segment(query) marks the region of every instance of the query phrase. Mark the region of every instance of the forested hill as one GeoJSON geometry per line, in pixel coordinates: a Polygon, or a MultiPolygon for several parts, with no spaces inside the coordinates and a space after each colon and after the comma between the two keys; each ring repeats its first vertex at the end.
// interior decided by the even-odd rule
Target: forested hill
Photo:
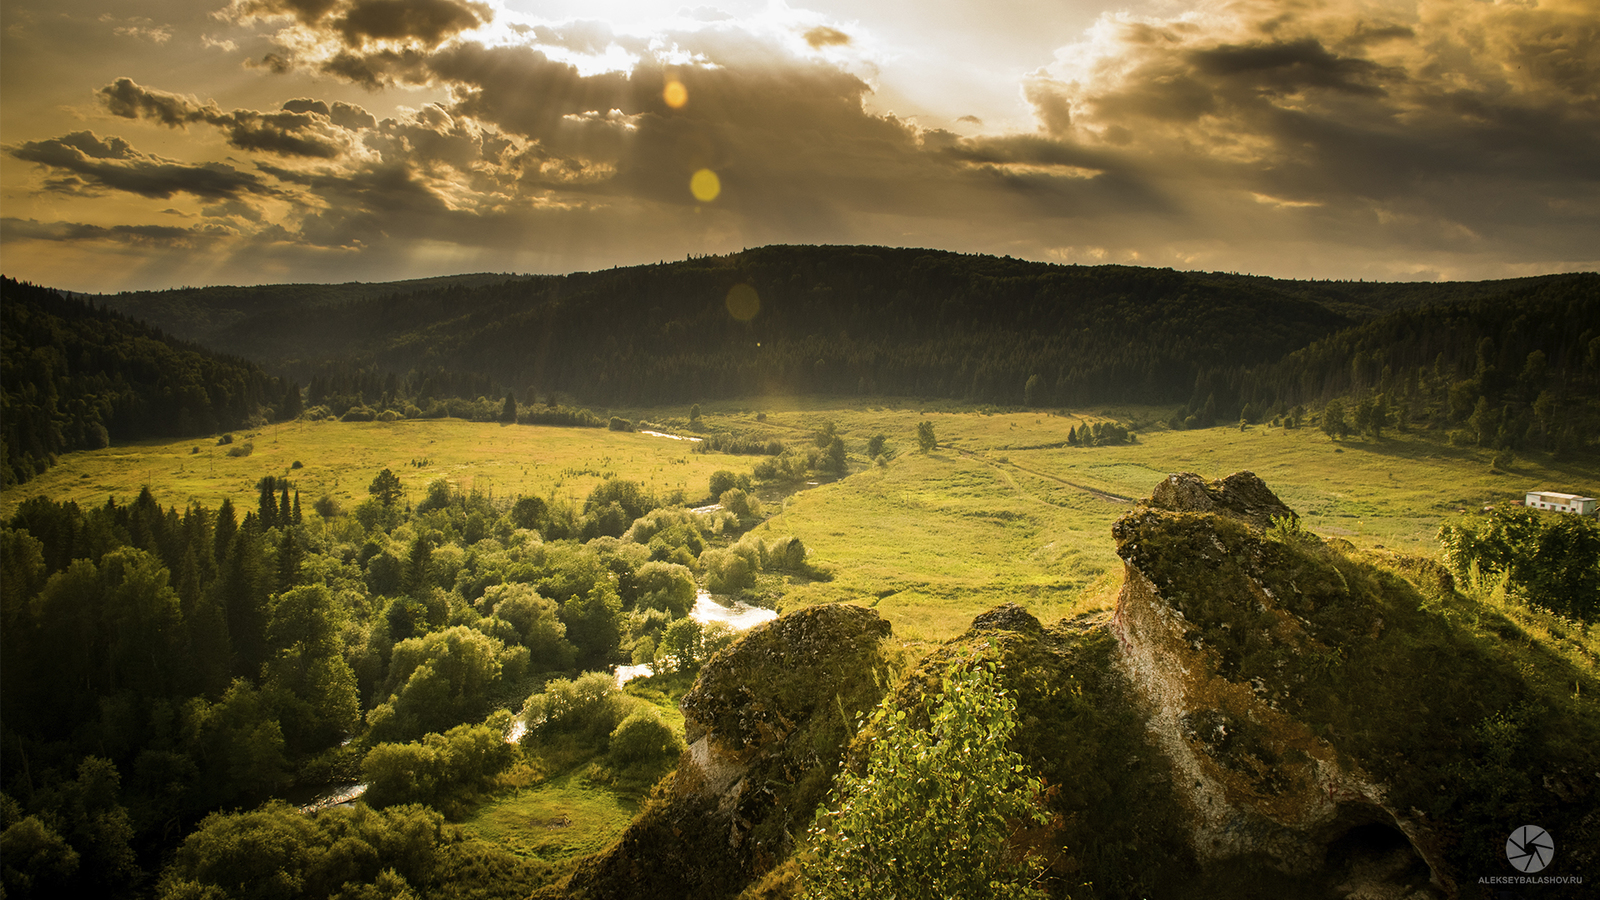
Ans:
{"type": "Polygon", "coordinates": [[[1535,280],[1519,280],[1500,295],[1397,311],[1321,339],[1274,362],[1247,369],[1213,370],[1201,374],[1188,404],[1171,423],[1193,427],[1244,420],[1251,421],[1327,407],[1339,399],[1338,414],[1322,416],[1322,425],[1331,432],[1380,432],[1385,428],[1419,424],[1449,428],[1459,442],[1500,449],[1574,450],[1593,442],[1600,429],[1600,274],[1578,274],[1535,280]],[[1337,416],[1347,413],[1349,418],[1340,426],[1337,416]]]}
{"type": "Polygon", "coordinates": [[[25,481],[49,466],[60,453],[106,446],[111,440],[204,435],[240,426],[254,419],[296,416],[301,410],[299,388],[290,381],[265,374],[253,364],[168,337],[160,331],[115,312],[40,287],[0,278],[0,382],[3,386],[3,440],[0,444],[0,483],[8,485],[25,481]]]}
{"type": "Polygon", "coordinates": [[[1073,403],[1094,400],[1183,400],[1200,368],[1269,362],[1351,322],[1317,303],[1255,284],[1222,284],[1178,272],[1122,267],[1063,267],[999,258],[916,250],[840,247],[769,247],[727,256],[564,276],[536,277],[331,303],[297,286],[291,299],[227,290],[183,292],[183,305],[162,294],[120,294],[105,301],[173,331],[307,379],[354,355],[389,372],[438,368],[487,376],[522,395],[563,393],[591,403],[654,403],[777,391],[839,394],[900,393],[958,397],[991,402],[1073,403]],[[753,287],[760,308],[747,323],[731,315],[726,298],[737,284],[753,287]]]}

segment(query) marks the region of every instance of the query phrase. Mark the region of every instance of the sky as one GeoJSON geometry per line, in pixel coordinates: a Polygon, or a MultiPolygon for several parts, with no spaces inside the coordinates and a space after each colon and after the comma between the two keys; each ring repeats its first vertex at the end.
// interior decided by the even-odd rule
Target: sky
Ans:
{"type": "Polygon", "coordinates": [[[284,282],[381,281],[470,272],[569,272],[725,253],[779,242],[916,246],[1079,264],[1118,263],[1301,278],[1389,280],[1484,279],[1600,268],[1600,0],[1145,0],[1124,5],[1103,0],[706,0],[701,5],[605,0],[6,0],[0,7],[0,272],[53,287],[91,291],[284,282]]]}

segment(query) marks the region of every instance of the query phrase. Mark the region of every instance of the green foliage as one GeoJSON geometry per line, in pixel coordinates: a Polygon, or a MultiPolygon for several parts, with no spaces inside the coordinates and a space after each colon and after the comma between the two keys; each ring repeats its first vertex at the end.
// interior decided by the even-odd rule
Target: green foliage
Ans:
{"type": "Polygon", "coordinates": [[[692,572],[685,566],[663,562],[653,561],[642,565],[634,577],[638,596],[636,607],[644,609],[657,609],[665,611],[673,618],[679,618],[687,615],[694,605],[696,593],[696,586],[692,572]]]}
{"type": "Polygon", "coordinates": [[[165,900],[184,898],[239,898],[243,900],[297,898],[524,897],[543,880],[534,866],[466,838],[458,828],[446,824],[440,813],[414,804],[374,810],[364,805],[331,809],[311,817],[278,800],[251,811],[212,814],[185,840],[162,878],[158,895],[165,900]]]}
{"type": "Polygon", "coordinates": [[[1029,376],[1024,387],[1024,405],[1031,407],[1040,406],[1044,404],[1045,385],[1043,379],[1036,373],[1029,376]]]}
{"type": "Polygon", "coordinates": [[[278,649],[267,665],[266,693],[280,720],[287,725],[285,737],[291,753],[300,754],[333,746],[355,729],[360,717],[355,675],[344,658],[339,640],[340,612],[330,591],[323,584],[294,588],[279,596],[273,605],[267,631],[268,643],[278,649]]]}
{"type": "MultiPolygon", "coordinates": [[[[711,474],[709,481],[709,496],[714,497],[721,497],[726,491],[741,486],[739,478],[734,472],[727,470],[719,470],[711,474]]],[[[746,487],[748,487],[748,479],[746,479],[746,487]]]]}
{"type": "Polygon", "coordinates": [[[386,468],[377,475],[369,486],[368,491],[383,507],[393,507],[402,496],[402,485],[397,476],[386,468]]]}
{"type": "Polygon", "coordinates": [[[673,621],[664,631],[655,652],[653,666],[658,673],[695,672],[719,650],[733,642],[735,635],[724,623],[714,622],[704,625],[690,617],[673,621]]]}
{"type": "Polygon", "coordinates": [[[555,602],[539,595],[533,586],[526,584],[506,584],[488,587],[476,606],[489,617],[478,627],[487,634],[498,638],[502,633],[495,623],[504,623],[510,630],[502,642],[508,645],[519,644],[528,651],[530,671],[564,671],[573,667],[578,649],[566,638],[566,627],[559,617],[559,608],[555,602]]]}
{"type": "Polygon", "coordinates": [[[881,432],[872,435],[868,440],[866,451],[866,455],[872,459],[876,459],[884,454],[887,440],[887,435],[881,432]]]}
{"type": "Polygon", "coordinates": [[[1343,401],[1335,397],[1325,405],[1321,415],[1321,427],[1324,433],[1332,438],[1339,439],[1346,437],[1350,432],[1350,427],[1345,418],[1343,401]]]}
{"type": "Polygon", "coordinates": [[[769,566],[774,569],[798,572],[805,570],[807,550],[798,537],[790,535],[778,540],[769,547],[769,566]]]}
{"type": "Polygon", "coordinates": [[[730,488],[722,493],[719,497],[719,502],[723,508],[736,516],[742,521],[759,519],[761,515],[761,505],[758,499],[739,488],[730,488]]]}
{"type": "Polygon", "coordinates": [[[612,664],[621,635],[621,601],[612,583],[601,579],[584,595],[573,594],[560,606],[559,616],[567,631],[567,637],[577,649],[577,667],[584,669],[605,668],[612,664]]]}
{"type": "Polygon", "coordinates": [[[78,764],[76,778],[33,795],[33,813],[25,816],[21,806],[0,794],[5,816],[0,825],[0,880],[8,896],[27,897],[125,895],[140,874],[130,842],[134,835],[128,812],[121,804],[120,775],[111,760],[89,755],[78,764]]]}
{"type": "Polygon", "coordinates": [[[883,729],[872,746],[864,774],[841,773],[823,819],[811,829],[811,848],[802,865],[806,896],[821,898],[911,898],[1044,897],[1030,882],[1040,867],[1038,859],[1020,855],[1010,842],[1019,829],[1049,821],[1037,800],[1043,787],[1011,745],[1018,724],[1015,700],[999,684],[994,663],[981,658],[958,662],[944,677],[940,694],[928,701],[926,728],[916,724],[919,714],[884,702],[873,717],[883,729]]]}
{"type": "Polygon", "coordinates": [[[545,501],[537,497],[521,497],[513,504],[510,515],[512,522],[519,528],[538,531],[542,529],[548,514],[548,506],[545,501]]]}
{"type": "Polygon", "coordinates": [[[496,778],[516,761],[520,752],[504,740],[510,714],[500,711],[483,724],[457,726],[442,734],[426,734],[421,741],[409,743],[380,743],[367,753],[362,763],[362,776],[369,786],[363,800],[376,808],[406,803],[423,803],[454,817],[467,808],[479,795],[493,786],[496,778]]]}
{"type": "Polygon", "coordinates": [[[547,682],[542,690],[529,696],[520,714],[526,726],[523,742],[525,746],[536,747],[571,738],[592,749],[603,750],[610,735],[637,706],[638,701],[623,694],[617,686],[615,677],[605,672],[588,672],[575,679],[555,679],[547,682]]]}
{"type": "Polygon", "coordinates": [[[684,748],[683,739],[664,722],[654,707],[643,706],[628,714],[609,735],[608,753],[613,765],[626,768],[636,767],[646,768],[676,759],[684,748]]]}
{"type": "Polygon", "coordinates": [[[734,594],[752,586],[759,568],[758,562],[750,559],[748,554],[741,553],[737,548],[718,548],[708,550],[701,554],[699,562],[705,574],[705,585],[707,590],[715,594],[734,594]]]}
{"type": "Polygon", "coordinates": [[[236,679],[217,702],[213,703],[202,697],[191,698],[184,710],[186,741],[194,757],[204,761],[193,789],[204,805],[214,805],[241,797],[263,798],[289,781],[289,768],[282,728],[261,692],[245,679],[236,679]]]}
{"type": "Polygon", "coordinates": [[[157,436],[192,437],[243,426],[280,411],[297,414],[298,388],[285,380],[269,377],[253,365],[179,341],[143,323],[33,285],[3,277],[0,284],[5,300],[0,312],[0,487],[24,483],[52,466],[60,454],[157,436]]]}
{"type": "Polygon", "coordinates": [[[1600,616],[1600,522],[1589,516],[1545,513],[1530,509],[1499,508],[1487,514],[1441,525],[1438,536],[1444,557],[1458,577],[1467,578],[1475,571],[1485,578],[1506,577],[1508,590],[1535,607],[1590,622],[1600,616]]]}
{"type": "Polygon", "coordinates": [[[933,451],[938,446],[932,422],[924,420],[918,423],[916,431],[919,449],[925,453],[933,451]]]}
{"type": "Polygon", "coordinates": [[[506,648],[500,641],[465,626],[456,626],[397,643],[393,649],[388,675],[378,695],[386,698],[366,716],[374,740],[405,740],[482,718],[488,711],[488,702],[504,677],[516,678],[527,666],[528,652],[523,648],[506,648]]]}
{"type": "Polygon", "coordinates": [[[80,867],[80,855],[53,829],[36,816],[31,815],[8,825],[0,835],[0,881],[8,897],[27,898],[65,895],[80,867]]]}

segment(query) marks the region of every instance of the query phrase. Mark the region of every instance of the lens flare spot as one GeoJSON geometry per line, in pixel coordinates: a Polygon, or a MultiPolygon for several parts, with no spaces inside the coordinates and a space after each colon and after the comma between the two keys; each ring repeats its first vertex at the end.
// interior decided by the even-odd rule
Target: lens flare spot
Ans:
{"type": "Polygon", "coordinates": [[[726,304],[729,313],[736,319],[743,322],[751,321],[757,314],[760,308],[759,296],[754,288],[747,284],[734,285],[727,295],[726,304]]]}
{"type": "Polygon", "coordinates": [[[679,109],[686,105],[688,98],[687,88],[679,81],[675,79],[667,82],[663,91],[663,100],[670,108],[679,109]]]}
{"type": "Polygon", "coordinates": [[[693,174],[690,181],[690,190],[697,200],[704,202],[710,202],[716,199],[721,191],[720,180],[716,173],[708,169],[700,169],[693,174]]]}

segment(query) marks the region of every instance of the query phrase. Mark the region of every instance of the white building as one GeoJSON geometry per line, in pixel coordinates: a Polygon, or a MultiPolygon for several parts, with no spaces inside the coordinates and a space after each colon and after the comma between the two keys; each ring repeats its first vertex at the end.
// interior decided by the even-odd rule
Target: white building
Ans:
{"type": "Polygon", "coordinates": [[[1576,513],[1582,515],[1595,514],[1600,508],[1600,502],[1592,498],[1582,497],[1571,494],[1548,491],[1527,491],[1525,497],[1525,505],[1530,508],[1576,513]]]}

